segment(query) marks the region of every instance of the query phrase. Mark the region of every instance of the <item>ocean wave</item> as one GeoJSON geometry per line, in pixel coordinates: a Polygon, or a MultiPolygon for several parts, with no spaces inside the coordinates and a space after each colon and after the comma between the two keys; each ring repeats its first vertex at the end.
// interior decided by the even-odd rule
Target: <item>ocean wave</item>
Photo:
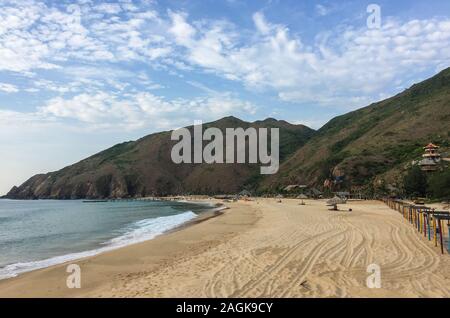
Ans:
{"type": "Polygon", "coordinates": [[[145,219],[134,223],[127,228],[125,233],[102,244],[105,245],[97,249],[58,256],[43,260],[10,264],[0,269],[0,279],[10,278],[22,273],[59,264],[74,260],[96,255],[100,253],[152,239],[193,219],[198,215],[191,211],[187,211],[180,214],[169,216],[165,216],[149,219],[145,219]]]}
{"type": "Polygon", "coordinates": [[[135,222],[131,229],[122,235],[112,239],[104,244],[114,247],[119,247],[148,240],[154,238],[154,237],[174,228],[195,218],[197,216],[193,211],[188,211],[183,213],[171,216],[167,216],[142,220],[135,222]]]}

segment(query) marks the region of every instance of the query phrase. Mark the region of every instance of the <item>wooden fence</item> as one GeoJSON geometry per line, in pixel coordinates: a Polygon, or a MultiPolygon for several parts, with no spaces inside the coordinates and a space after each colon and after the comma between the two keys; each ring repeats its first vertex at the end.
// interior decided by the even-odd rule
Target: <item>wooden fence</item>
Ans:
{"type": "Polygon", "coordinates": [[[439,211],[435,209],[420,205],[414,205],[400,200],[392,199],[384,199],[384,202],[391,208],[402,214],[404,218],[410,222],[417,230],[421,234],[430,241],[434,241],[435,247],[440,246],[441,252],[443,255],[446,249],[450,253],[450,211],[439,211]],[[447,235],[447,241],[444,240],[447,235]],[[445,226],[447,229],[445,232],[445,226]]]}

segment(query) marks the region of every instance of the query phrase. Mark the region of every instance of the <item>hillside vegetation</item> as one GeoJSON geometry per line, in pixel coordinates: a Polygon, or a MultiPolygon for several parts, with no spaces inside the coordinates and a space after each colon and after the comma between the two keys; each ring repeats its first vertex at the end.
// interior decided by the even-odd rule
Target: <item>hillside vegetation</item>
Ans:
{"type": "MultiPolygon", "coordinates": [[[[125,142],[114,146],[77,163],[54,172],[34,176],[19,187],[13,187],[6,197],[23,199],[34,198],[76,199],[83,198],[118,198],[148,196],[152,195],[159,196],[174,194],[194,194],[237,193],[244,187],[254,188],[261,179],[260,170],[260,164],[176,164],[171,161],[171,149],[176,142],[171,140],[171,132],[161,132],[144,137],[136,141],[125,142]]],[[[314,134],[314,130],[302,125],[295,125],[269,118],[263,121],[258,121],[251,123],[232,117],[227,117],[220,120],[203,125],[204,129],[211,127],[217,127],[225,134],[225,128],[245,128],[251,127],[258,128],[263,127],[280,129],[280,159],[284,160],[300,147],[314,134]]],[[[189,127],[192,133],[193,127],[189,127]]]]}
{"type": "Polygon", "coordinates": [[[440,145],[443,152],[448,152],[450,145],[450,69],[446,69],[437,75],[404,91],[396,96],[335,118],[322,127],[307,143],[293,154],[280,168],[280,173],[267,179],[259,186],[263,190],[274,190],[283,185],[301,183],[319,186],[328,178],[332,179],[335,175],[344,175],[344,181],[340,188],[353,189],[368,188],[386,183],[399,186],[401,176],[412,160],[420,158],[423,151],[422,147],[431,142],[440,145]]]}

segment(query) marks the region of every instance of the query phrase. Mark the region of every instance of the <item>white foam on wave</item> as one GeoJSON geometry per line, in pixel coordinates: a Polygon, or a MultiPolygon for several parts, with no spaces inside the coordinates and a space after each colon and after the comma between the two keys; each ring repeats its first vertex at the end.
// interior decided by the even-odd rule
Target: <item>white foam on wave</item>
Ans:
{"type": "Polygon", "coordinates": [[[119,247],[144,241],[154,238],[154,237],[170,230],[197,217],[195,213],[191,211],[188,211],[181,214],[170,216],[161,217],[150,219],[145,219],[134,223],[135,228],[118,237],[112,239],[105,243],[112,247],[119,247]]]}
{"type": "Polygon", "coordinates": [[[96,255],[103,252],[152,239],[197,217],[193,211],[188,211],[180,214],[149,219],[145,219],[134,223],[127,232],[104,243],[105,246],[97,249],[58,256],[43,260],[19,263],[11,264],[0,269],[0,279],[10,278],[22,273],[59,264],[74,260],[96,255]]]}

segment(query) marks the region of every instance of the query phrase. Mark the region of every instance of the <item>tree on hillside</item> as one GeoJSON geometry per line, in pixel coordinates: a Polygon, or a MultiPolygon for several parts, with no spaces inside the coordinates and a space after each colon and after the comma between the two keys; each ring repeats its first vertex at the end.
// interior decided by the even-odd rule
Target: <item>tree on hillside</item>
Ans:
{"type": "Polygon", "coordinates": [[[409,171],[404,177],[403,182],[404,188],[406,195],[411,196],[426,196],[428,184],[427,183],[427,178],[425,174],[418,166],[413,166],[409,171]]]}
{"type": "Polygon", "coordinates": [[[450,170],[448,169],[447,169],[443,172],[437,172],[432,175],[429,181],[429,190],[435,198],[444,199],[450,198],[450,170]]]}

